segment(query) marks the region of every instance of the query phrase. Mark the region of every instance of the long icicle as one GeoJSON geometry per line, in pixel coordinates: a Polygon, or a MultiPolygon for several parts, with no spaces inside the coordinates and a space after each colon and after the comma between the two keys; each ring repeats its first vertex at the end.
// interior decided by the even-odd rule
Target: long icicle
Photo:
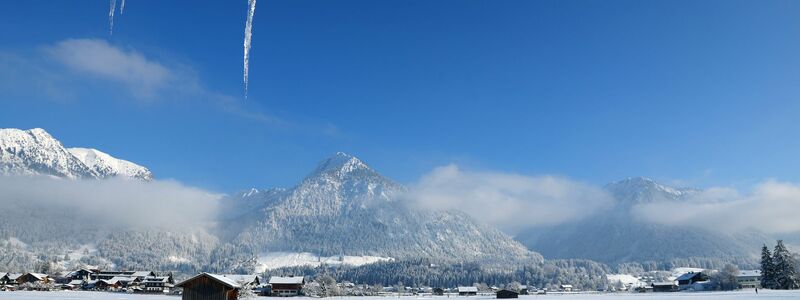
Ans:
{"type": "Polygon", "coordinates": [[[120,15],[123,15],[125,7],[125,0],[121,0],[120,11],[120,15]]]}
{"type": "Polygon", "coordinates": [[[113,35],[114,14],[115,13],[116,5],[116,0],[110,0],[109,19],[109,29],[110,35],[113,35]]]}
{"type": "Polygon", "coordinates": [[[247,17],[245,29],[244,44],[243,73],[243,77],[245,92],[245,99],[247,96],[248,87],[249,61],[249,54],[251,46],[252,30],[253,19],[255,11],[256,0],[248,0],[249,7],[247,17]]]}

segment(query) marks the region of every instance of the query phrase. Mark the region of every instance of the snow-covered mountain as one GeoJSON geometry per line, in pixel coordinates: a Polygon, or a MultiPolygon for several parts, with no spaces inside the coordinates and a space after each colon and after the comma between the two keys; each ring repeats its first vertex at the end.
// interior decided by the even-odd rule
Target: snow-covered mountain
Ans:
{"type": "Polygon", "coordinates": [[[140,179],[148,181],[152,180],[152,173],[146,168],[131,162],[113,157],[105,153],[95,149],[81,148],[68,148],[67,150],[102,178],[117,176],[121,176],[140,179]]]}
{"type": "Polygon", "coordinates": [[[249,249],[256,254],[271,252],[306,252],[324,256],[357,256],[388,257],[399,259],[426,257],[448,262],[475,261],[499,263],[517,261],[541,261],[541,257],[498,230],[477,222],[465,214],[457,211],[422,211],[408,205],[402,198],[406,188],[379,174],[357,158],[344,153],[337,153],[332,157],[321,162],[317,168],[298,185],[287,190],[248,191],[229,200],[248,210],[240,211],[240,216],[232,219],[222,227],[234,228],[237,234],[231,235],[230,242],[238,248],[249,249]]]}
{"type": "Polygon", "coordinates": [[[37,128],[29,130],[9,129],[0,129],[0,175],[45,175],[73,179],[100,179],[121,176],[145,180],[152,180],[152,174],[148,169],[125,160],[118,159],[95,149],[75,148],[65,148],[62,143],[53,137],[43,129],[37,128]]]}
{"type": "Polygon", "coordinates": [[[665,201],[672,201],[691,209],[693,196],[702,191],[690,188],[676,188],[661,184],[651,179],[638,177],[623,180],[606,185],[605,189],[617,200],[616,205],[605,212],[577,222],[546,228],[540,228],[521,233],[515,238],[531,248],[538,251],[548,258],[583,258],[608,263],[658,261],[667,261],[679,258],[751,258],[758,250],[760,245],[770,238],[757,231],[745,231],[733,233],[723,233],[718,230],[713,230],[714,224],[705,224],[702,219],[683,225],[666,225],[650,223],[633,215],[632,208],[637,205],[665,201]]]}

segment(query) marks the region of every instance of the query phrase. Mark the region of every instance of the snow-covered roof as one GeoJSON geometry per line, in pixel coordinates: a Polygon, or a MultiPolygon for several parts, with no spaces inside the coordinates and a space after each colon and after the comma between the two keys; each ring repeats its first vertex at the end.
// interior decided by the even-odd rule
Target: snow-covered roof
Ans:
{"type": "Polygon", "coordinates": [[[673,281],[669,282],[655,282],[651,284],[654,286],[671,286],[678,285],[673,281]]]}
{"type": "Polygon", "coordinates": [[[83,280],[79,280],[80,279],[76,280],[73,280],[68,283],[68,285],[81,285],[85,282],[83,280]]]}
{"type": "Polygon", "coordinates": [[[258,276],[254,275],[232,274],[221,274],[219,275],[233,280],[238,283],[245,283],[249,284],[254,282],[259,281],[258,276]]]}
{"type": "Polygon", "coordinates": [[[241,285],[229,278],[223,277],[225,276],[215,274],[207,273],[201,273],[180,283],[175,286],[177,287],[181,287],[197,278],[202,277],[207,277],[222,284],[231,288],[237,288],[235,289],[241,288],[241,285]]]}
{"type": "Polygon", "coordinates": [[[19,278],[21,276],[25,274],[15,273],[7,273],[6,275],[9,280],[15,280],[19,278]]]}
{"type": "Polygon", "coordinates": [[[572,288],[572,285],[570,285],[566,284],[568,285],[561,284],[563,285],[559,285],[563,288],[572,288]]]}
{"type": "Polygon", "coordinates": [[[155,275],[152,271],[136,271],[131,274],[131,276],[136,277],[143,277],[155,275]]]}
{"type": "Polygon", "coordinates": [[[291,277],[271,276],[273,277],[270,277],[269,284],[301,284],[305,281],[303,276],[291,277]]]}
{"type": "Polygon", "coordinates": [[[478,288],[474,286],[462,286],[458,287],[458,292],[478,292],[478,288]]]}
{"type": "Polygon", "coordinates": [[[683,280],[688,280],[701,273],[699,272],[688,272],[678,277],[676,280],[680,281],[683,280]]]}
{"type": "Polygon", "coordinates": [[[35,278],[41,280],[48,277],[48,275],[47,274],[37,273],[27,273],[35,278]]]}
{"type": "Polygon", "coordinates": [[[740,270],[738,275],[736,276],[741,277],[757,277],[761,276],[761,270],[740,270]]]}
{"type": "Polygon", "coordinates": [[[119,282],[130,282],[135,281],[135,278],[131,277],[123,276],[116,276],[111,279],[119,282]]]}

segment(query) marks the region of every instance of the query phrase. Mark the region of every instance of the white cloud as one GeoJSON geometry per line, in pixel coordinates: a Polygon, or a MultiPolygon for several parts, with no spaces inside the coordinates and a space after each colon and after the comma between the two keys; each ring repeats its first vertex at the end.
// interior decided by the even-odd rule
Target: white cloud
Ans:
{"type": "Polygon", "coordinates": [[[757,185],[749,194],[744,195],[734,189],[726,188],[711,188],[685,201],[674,202],[666,201],[637,205],[632,210],[632,214],[641,220],[668,225],[696,225],[722,231],[731,232],[751,228],[770,233],[788,233],[800,231],[800,186],[790,183],[769,180],[757,185]]]}
{"type": "Polygon", "coordinates": [[[454,164],[434,169],[411,188],[409,195],[423,209],[456,209],[461,210],[478,219],[512,233],[524,228],[557,224],[578,220],[609,207],[614,201],[600,188],[563,178],[551,176],[528,176],[490,172],[478,172],[464,171],[454,164]]]}
{"type": "Polygon", "coordinates": [[[156,181],[148,182],[126,179],[86,180],[68,180],[42,176],[2,176],[0,180],[0,207],[10,209],[23,205],[28,208],[74,212],[74,217],[84,217],[97,224],[111,224],[129,226],[176,226],[197,225],[214,219],[221,195],[196,188],[188,187],[173,181],[156,181]]]}
{"type": "Polygon", "coordinates": [[[45,48],[45,52],[62,64],[74,70],[121,83],[125,85],[131,90],[142,96],[150,96],[175,82],[181,81],[172,70],[158,62],[149,59],[140,53],[132,50],[126,50],[110,45],[107,41],[99,39],[69,39],[45,48]]]}

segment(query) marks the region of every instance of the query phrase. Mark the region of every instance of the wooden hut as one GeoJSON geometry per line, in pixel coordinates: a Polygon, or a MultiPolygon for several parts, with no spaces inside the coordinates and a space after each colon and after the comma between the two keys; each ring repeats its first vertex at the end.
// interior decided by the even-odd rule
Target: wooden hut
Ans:
{"type": "Polygon", "coordinates": [[[519,294],[518,292],[505,289],[501,290],[499,290],[496,294],[496,298],[501,299],[505,299],[518,298],[519,294]]]}
{"type": "Polygon", "coordinates": [[[182,297],[183,300],[237,300],[241,286],[233,280],[219,275],[207,273],[201,273],[176,285],[183,288],[182,297]]]}

